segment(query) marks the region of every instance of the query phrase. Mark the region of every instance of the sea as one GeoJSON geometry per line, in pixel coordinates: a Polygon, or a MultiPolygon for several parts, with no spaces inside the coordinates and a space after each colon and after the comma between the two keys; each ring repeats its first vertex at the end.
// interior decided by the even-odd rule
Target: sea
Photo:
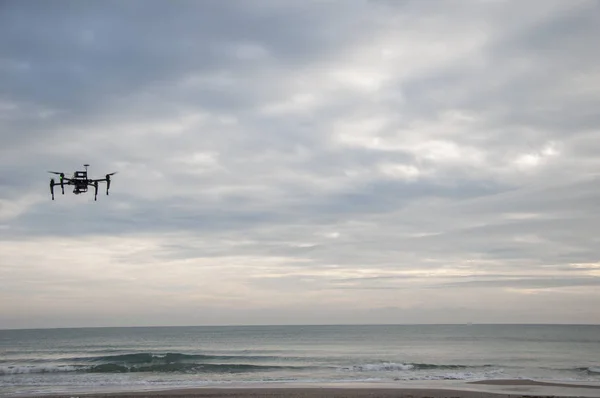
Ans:
{"type": "Polygon", "coordinates": [[[371,382],[402,383],[409,380],[444,380],[529,379],[543,381],[600,382],[600,325],[347,325],[143,327],[0,330],[0,395],[146,390],[211,386],[249,386],[273,383],[326,383],[371,382]]]}

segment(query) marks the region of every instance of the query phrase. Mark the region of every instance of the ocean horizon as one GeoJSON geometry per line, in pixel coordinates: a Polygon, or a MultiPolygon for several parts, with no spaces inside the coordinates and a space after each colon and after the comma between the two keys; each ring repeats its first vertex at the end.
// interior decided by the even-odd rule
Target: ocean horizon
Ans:
{"type": "Polygon", "coordinates": [[[489,326],[600,326],[600,323],[542,323],[538,322],[530,323],[520,323],[508,322],[504,323],[478,322],[463,322],[459,323],[296,323],[291,323],[287,324],[281,323],[261,323],[253,324],[249,323],[213,324],[189,324],[167,325],[152,324],[146,325],[124,325],[80,326],[35,327],[0,327],[0,331],[35,330],[76,329],[80,329],[129,328],[178,328],[201,327],[271,327],[294,326],[472,326],[476,325],[489,326]]]}

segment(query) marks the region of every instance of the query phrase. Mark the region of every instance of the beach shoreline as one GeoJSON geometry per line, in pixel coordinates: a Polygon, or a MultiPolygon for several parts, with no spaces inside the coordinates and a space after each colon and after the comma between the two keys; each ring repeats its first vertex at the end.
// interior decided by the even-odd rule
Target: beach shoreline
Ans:
{"type": "Polygon", "coordinates": [[[48,398],[71,398],[80,397],[99,398],[103,397],[118,398],[138,398],[142,397],[181,398],[187,397],[212,398],[284,398],[367,398],[496,398],[503,397],[518,398],[541,397],[600,397],[600,383],[594,383],[537,381],[522,379],[459,381],[448,380],[424,382],[374,383],[333,383],[315,384],[283,383],[248,385],[238,385],[170,388],[158,389],[135,389],[124,391],[96,391],[62,393],[18,394],[7,396],[23,398],[43,397],[48,398]]]}

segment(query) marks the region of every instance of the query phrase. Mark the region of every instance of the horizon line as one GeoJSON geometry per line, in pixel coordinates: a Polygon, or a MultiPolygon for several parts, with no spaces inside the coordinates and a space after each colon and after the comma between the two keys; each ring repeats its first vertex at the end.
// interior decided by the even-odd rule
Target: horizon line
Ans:
{"type": "Polygon", "coordinates": [[[243,327],[288,327],[311,326],[477,326],[475,325],[484,326],[600,326],[600,323],[539,323],[489,322],[482,323],[474,322],[461,322],[459,323],[357,323],[313,324],[315,323],[297,324],[217,324],[195,325],[157,325],[105,326],[75,326],[53,327],[7,328],[0,328],[0,331],[15,331],[38,330],[53,330],[76,329],[104,329],[161,328],[196,328],[243,327]]]}

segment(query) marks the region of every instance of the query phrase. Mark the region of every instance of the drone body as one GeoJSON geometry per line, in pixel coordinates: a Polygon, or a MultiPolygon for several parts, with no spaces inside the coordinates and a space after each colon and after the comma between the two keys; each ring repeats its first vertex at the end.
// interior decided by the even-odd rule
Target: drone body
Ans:
{"type": "Polygon", "coordinates": [[[117,172],[106,174],[105,178],[99,179],[89,179],[87,175],[87,169],[89,165],[84,163],[85,171],[75,171],[72,178],[67,178],[64,173],[60,172],[48,171],[50,173],[59,175],[59,183],[55,182],[54,177],[50,181],[50,191],[52,196],[52,200],[54,200],[54,186],[57,185],[61,187],[62,193],[64,196],[64,185],[73,185],[74,187],[73,193],[77,195],[88,192],[88,187],[94,187],[95,191],[95,196],[94,200],[97,200],[98,186],[99,182],[107,182],[106,193],[108,195],[112,175],[116,174],[117,172]]]}

